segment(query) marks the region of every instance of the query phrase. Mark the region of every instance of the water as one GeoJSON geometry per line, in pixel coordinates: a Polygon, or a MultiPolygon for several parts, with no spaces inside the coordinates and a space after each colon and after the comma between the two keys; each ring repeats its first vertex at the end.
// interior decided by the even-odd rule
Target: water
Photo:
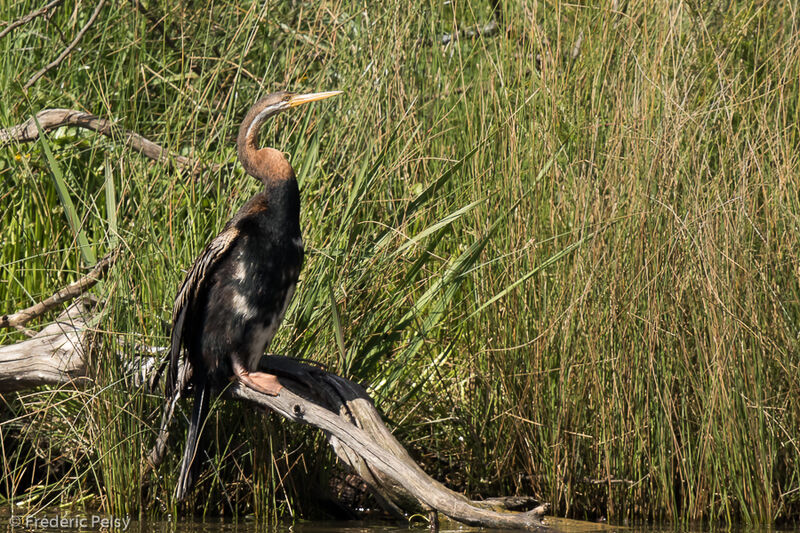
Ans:
{"type": "MultiPolygon", "coordinates": [[[[0,532],[26,533],[69,532],[95,531],[105,533],[318,533],[427,533],[429,529],[426,522],[418,521],[411,524],[373,521],[367,522],[355,521],[341,522],[303,521],[292,524],[280,524],[267,527],[247,520],[237,522],[223,521],[180,521],[176,524],[163,521],[137,521],[103,515],[60,514],[55,510],[51,513],[42,513],[30,518],[22,516],[12,517],[0,511],[0,518],[5,527],[0,527],[0,532]]],[[[607,533],[614,532],[641,533],[672,533],[679,532],[694,533],[723,531],[738,533],[750,532],[759,533],[793,532],[798,533],[800,529],[755,528],[747,526],[729,528],[654,526],[647,525],[635,526],[619,526],[548,517],[547,524],[556,531],[564,533],[607,533]]],[[[493,530],[466,526],[444,519],[439,529],[440,533],[508,531],[513,530],[493,530]]]]}
{"type": "MultiPolygon", "coordinates": [[[[373,522],[338,522],[305,521],[292,524],[279,525],[268,528],[249,522],[235,524],[222,522],[188,523],[178,524],[174,533],[263,533],[267,530],[271,533],[426,533],[430,530],[425,522],[417,521],[410,525],[406,523],[373,522]]],[[[726,527],[711,528],[696,527],[686,528],[644,525],[638,526],[618,526],[548,517],[547,524],[556,531],[563,533],[609,533],[614,532],[637,533],[672,533],[681,532],[690,533],[723,532],[740,533],[751,532],[755,533],[800,532],[800,529],[792,529],[756,528],[748,526],[730,528],[726,527]]],[[[491,532],[510,532],[515,530],[506,530],[469,527],[447,520],[443,520],[439,529],[440,533],[491,532]]],[[[171,530],[168,524],[160,524],[165,528],[153,527],[155,523],[131,524],[130,533],[166,533],[171,530]]]]}
{"type": "MultiPolygon", "coordinates": [[[[792,529],[756,528],[748,526],[730,528],[726,527],[710,528],[695,527],[689,528],[644,525],[638,526],[618,526],[548,517],[547,524],[556,531],[564,533],[608,533],[615,532],[638,533],[671,533],[682,532],[689,533],[722,532],[742,533],[749,532],[757,533],[800,532],[800,529],[792,529]]],[[[406,523],[366,522],[333,522],[306,521],[288,525],[280,525],[268,528],[271,533],[425,533],[429,531],[427,523],[418,521],[410,525],[406,523]]],[[[176,529],[176,533],[263,533],[267,529],[248,522],[236,524],[214,523],[187,523],[179,525],[176,529]]],[[[506,530],[469,527],[447,520],[443,520],[439,529],[440,533],[491,532],[508,532],[516,530],[506,530]]],[[[159,530],[150,523],[132,528],[130,533],[146,533],[159,530]]]]}

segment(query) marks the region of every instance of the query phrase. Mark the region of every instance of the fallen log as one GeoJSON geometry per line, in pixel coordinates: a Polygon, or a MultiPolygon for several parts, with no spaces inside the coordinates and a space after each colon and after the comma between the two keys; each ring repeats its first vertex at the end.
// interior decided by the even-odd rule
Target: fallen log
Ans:
{"type": "Polygon", "coordinates": [[[31,338],[15,344],[0,347],[0,393],[24,390],[44,385],[59,386],[73,383],[81,387],[87,379],[84,347],[87,343],[87,317],[92,302],[82,299],[73,304],[52,323],[45,327],[31,338]]]}
{"type": "Polygon", "coordinates": [[[415,499],[427,510],[434,510],[460,522],[475,526],[532,529],[544,527],[541,519],[545,509],[538,508],[526,513],[502,512],[486,508],[447,488],[427,475],[412,459],[383,423],[371,399],[361,386],[342,377],[289,358],[267,355],[260,364],[261,370],[278,375],[284,388],[276,397],[259,393],[236,382],[229,389],[229,397],[245,400],[269,409],[290,420],[314,426],[324,431],[337,456],[352,468],[373,488],[399,508],[404,508],[404,502],[415,499]]]}
{"type": "MultiPolygon", "coordinates": [[[[384,424],[371,399],[363,387],[349,380],[293,358],[268,355],[259,363],[262,370],[278,375],[283,388],[277,396],[268,396],[234,382],[223,394],[228,399],[247,402],[272,411],[290,420],[319,428],[325,433],[338,458],[362,477],[385,509],[397,515],[411,512],[428,511],[433,525],[437,522],[437,512],[468,525],[529,530],[548,530],[541,519],[548,508],[546,504],[524,513],[502,510],[503,498],[485,502],[473,501],[447,488],[427,475],[413,460],[384,424]]],[[[43,385],[60,386],[83,386],[90,383],[86,362],[91,332],[89,326],[95,320],[93,300],[82,297],[50,324],[31,338],[13,345],[0,347],[0,393],[21,390],[43,385]]],[[[151,387],[158,360],[151,355],[142,355],[128,366],[131,375],[127,386],[151,387]]],[[[166,442],[166,435],[162,433],[157,440],[166,442]]]]}

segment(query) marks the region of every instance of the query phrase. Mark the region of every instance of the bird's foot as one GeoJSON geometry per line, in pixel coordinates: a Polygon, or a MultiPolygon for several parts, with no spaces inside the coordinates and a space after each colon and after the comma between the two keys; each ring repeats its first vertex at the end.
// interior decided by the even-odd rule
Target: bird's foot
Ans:
{"type": "Polygon", "coordinates": [[[237,377],[243,384],[252,389],[271,396],[277,396],[280,391],[283,387],[278,380],[277,376],[262,372],[239,372],[237,377]]]}

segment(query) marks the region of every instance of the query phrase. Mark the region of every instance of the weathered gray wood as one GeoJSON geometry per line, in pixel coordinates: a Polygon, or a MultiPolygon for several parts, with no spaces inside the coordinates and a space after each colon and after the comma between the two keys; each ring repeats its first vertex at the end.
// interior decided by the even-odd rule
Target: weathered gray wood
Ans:
{"type": "MultiPolygon", "coordinates": [[[[499,502],[473,502],[429,477],[412,459],[383,423],[371,399],[362,386],[316,367],[288,357],[264,356],[260,369],[277,374],[284,387],[277,396],[264,395],[235,382],[224,392],[227,398],[248,402],[273,411],[290,420],[316,427],[324,431],[337,456],[365,480],[388,511],[401,515],[405,512],[438,511],[455,520],[477,526],[537,530],[547,529],[540,520],[547,509],[543,506],[524,514],[498,510],[499,502]]],[[[85,358],[90,306],[85,299],[74,304],[53,323],[29,340],[0,348],[0,392],[20,390],[37,386],[73,384],[79,386],[88,382],[85,358]]],[[[152,379],[138,374],[156,371],[155,357],[143,356],[138,364],[128,365],[135,374],[128,385],[150,387],[152,379]]],[[[162,445],[166,442],[167,433],[163,431],[157,436],[162,445]]]]}
{"type": "Polygon", "coordinates": [[[0,328],[10,328],[24,326],[27,322],[48,312],[86,292],[97,283],[118,257],[114,252],[102,258],[85,276],[61,289],[48,298],[25,309],[11,314],[0,316],[0,328]]]}
{"type": "MultiPolygon", "coordinates": [[[[171,152],[141,135],[124,129],[114,124],[110,121],[82,111],[69,109],[45,109],[36,114],[35,121],[33,117],[22,123],[0,130],[0,146],[15,142],[30,142],[38,139],[40,132],[37,122],[45,132],[64,126],[73,126],[95,131],[112,139],[120,141],[125,145],[151,159],[174,165],[182,169],[188,169],[194,172],[199,171],[203,167],[199,162],[187,157],[171,152]]],[[[212,170],[221,167],[217,164],[207,166],[212,170]]]]}
{"type": "MultiPolygon", "coordinates": [[[[448,489],[422,471],[382,423],[375,425],[375,418],[379,416],[368,395],[360,386],[339,376],[317,370],[307,369],[306,378],[301,383],[287,376],[280,376],[284,389],[276,396],[263,395],[236,382],[227,391],[229,397],[248,401],[269,409],[293,421],[314,426],[326,432],[335,451],[340,445],[349,448],[364,460],[370,467],[403,487],[403,491],[411,495],[430,509],[434,509],[457,521],[475,526],[523,529],[545,529],[541,519],[543,508],[526,513],[501,512],[477,506],[464,496],[448,489]],[[321,373],[323,380],[335,383],[335,387],[342,393],[342,401],[337,405],[326,405],[311,397],[318,395],[309,392],[309,384],[319,380],[308,381],[315,371],[321,373]],[[363,415],[356,418],[357,423],[353,424],[340,415],[342,409],[353,413],[353,407],[363,415]],[[383,442],[377,443],[374,434],[378,434],[383,442]],[[365,424],[368,429],[362,429],[365,424]]],[[[261,367],[268,371],[276,371],[276,367],[270,364],[270,358],[266,358],[261,367]]],[[[349,453],[340,454],[336,454],[346,462],[349,453]]]]}
{"type": "Polygon", "coordinates": [[[86,370],[84,356],[87,304],[82,300],[73,304],[52,323],[44,328],[33,337],[19,343],[0,347],[0,392],[18,391],[44,385],[62,386],[71,383],[79,385],[81,381],[86,381],[86,370]]]}

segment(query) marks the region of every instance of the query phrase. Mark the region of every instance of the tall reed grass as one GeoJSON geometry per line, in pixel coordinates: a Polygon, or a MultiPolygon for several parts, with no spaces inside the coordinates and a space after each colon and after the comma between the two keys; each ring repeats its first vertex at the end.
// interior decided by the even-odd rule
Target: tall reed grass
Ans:
{"type": "MultiPolygon", "coordinates": [[[[91,111],[179,152],[224,167],[192,177],[148,161],[100,135],[64,127],[37,143],[0,148],[0,297],[6,313],[44,298],[115,246],[124,256],[96,291],[105,303],[93,387],[2,395],[2,501],[32,509],[64,504],[102,507],[110,512],[159,515],[178,510],[172,499],[181,438],[158,473],[143,475],[142,455],[153,440],[160,399],[124,386],[122,366],[142,345],[166,346],[171,303],[184,271],[209,239],[259,186],[237,166],[232,139],[244,111],[260,95],[273,90],[345,90],[346,95],[278,119],[265,132],[263,141],[289,153],[300,180],[307,259],[291,309],[271,351],[314,359],[367,384],[392,427],[434,476],[476,497],[525,492],[553,503],[555,514],[680,521],[693,520],[762,523],[793,520],[800,514],[800,149],[800,20],[797,1],[734,0],[709,4],[676,1],[604,0],[582,4],[555,1],[329,2],[175,4],[161,1],[107,6],[70,57],[26,92],[21,85],[62,50],[92,13],[93,5],[71,1],[0,39],[0,118],[4,126],[22,122],[42,108],[65,107],[91,111]],[[497,20],[499,32],[442,42],[442,36],[497,20]]],[[[315,433],[219,401],[210,422],[211,456],[190,507],[208,515],[313,516],[334,462],[315,433]]],[[[24,0],[0,7],[0,20],[12,21],[38,6],[24,0]]],[[[21,333],[3,332],[1,343],[19,341],[21,333]]]]}

